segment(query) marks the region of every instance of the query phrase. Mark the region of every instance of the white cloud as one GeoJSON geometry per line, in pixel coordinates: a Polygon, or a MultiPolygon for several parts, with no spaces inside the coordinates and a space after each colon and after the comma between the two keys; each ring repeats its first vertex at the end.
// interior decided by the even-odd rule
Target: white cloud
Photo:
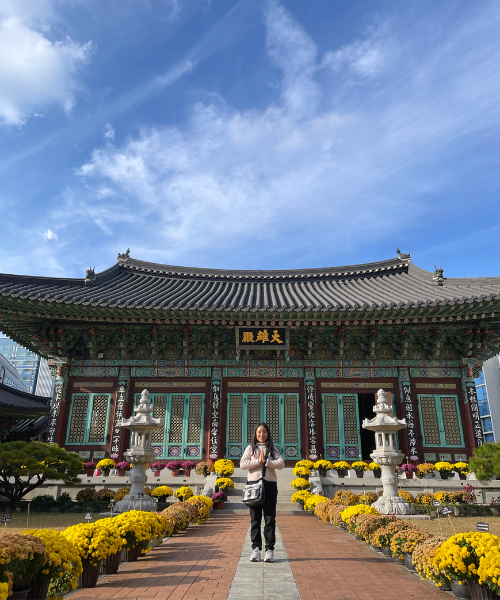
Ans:
{"type": "Polygon", "coordinates": [[[49,241],[54,240],[58,240],[58,238],[57,234],[50,229],[48,229],[44,231],[44,236],[45,240],[49,241]]]}
{"type": "Polygon", "coordinates": [[[111,124],[107,123],[104,130],[104,134],[103,135],[106,140],[114,140],[115,136],[115,132],[114,129],[111,124]]]}
{"type": "Polygon", "coordinates": [[[80,68],[90,60],[93,45],[89,42],[81,44],[68,38],[55,41],[51,40],[48,33],[52,21],[57,18],[53,10],[53,3],[36,0],[22,2],[18,0],[4,0],[0,7],[0,120],[9,125],[21,125],[31,116],[39,115],[41,109],[45,110],[54,105],[62,107],[66,111],[70,111],[80,88],[77,75],[80,68]]]}
{"type": "Polygon", "coordinates": [[[368,32],[365,39],[357,40],[318,59],[317,46],[300,24],[276,1],[270,0],[265,13],[268,58],[282,73],[278,97],[262,110],[238,110],[228,105],[222,97],[214,94],[190,107],[188,124],[178,127],[152,127],[118,145],[108,139],[77,172],[91,189],[78,191],[79,202],[66,205],[56,217],[67,222],[92,222],[111,237],[128,234],[147,255],[183,261],[231,248],[230,261],[238,248],[246,248],[251,263],[252,253],[301,251],[321,261],[324,254],[400,235],[422,217],[436,219],[436,212],[435,195],[446,182],[447,162],[469,135],[500,133],[500,51],[496,39],[500,12],[493,7],[488,14],[482,11],[445,30],[429,44],[426,22],[391,23],[368,32]]]}

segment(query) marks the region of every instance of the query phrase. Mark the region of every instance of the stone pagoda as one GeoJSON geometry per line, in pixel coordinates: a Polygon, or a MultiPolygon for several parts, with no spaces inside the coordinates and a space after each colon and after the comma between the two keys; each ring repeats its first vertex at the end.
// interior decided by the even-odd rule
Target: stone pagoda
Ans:
{"type": "Polygon", "coordinates": [[[157,419],[150,416],[154,408],[149,404],[149,392],[144,388],[134,415],[127,419],[122,419],[121,426],[131,430],[130,449],[124,453],[125,458],[133,465],[130,476],[131,488],[129,494],[117,503],[116,508],[117,512],[123,512],[140,509],[151,512],[154,508],[154,501],[149,497],[145,495],[145,484],[147,480],[146,468],[155,458],[155,453],[151,445],[151,436],[153,431],[164,425],[164,418],[157,419]]]}
{"type": "Polygon", "coordinates": [[[365,419],[362,424],[363,428],[374,431],[376,447],[375,451],[370,455],[373,461],[381,466],[381,479],[383,487],[383,494],[372,506],[381,514],[389,515],[394,514],[412,514],[413,510],[410,504],[398,495],[397,482],[397,477],[395,473],[395,467],[401,463],[404,455],[396,446],[396,431],[407,428],[405,419],[400,420],[394,416],[392,408],[389,404],[385,391],[381,388],[377,393],[376,405],[373,409],[376,415],[373,419],[365,419]]]}

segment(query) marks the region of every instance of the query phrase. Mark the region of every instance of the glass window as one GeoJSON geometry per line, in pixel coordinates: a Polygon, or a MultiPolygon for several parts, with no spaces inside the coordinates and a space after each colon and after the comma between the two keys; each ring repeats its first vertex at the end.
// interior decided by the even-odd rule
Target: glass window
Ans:
{"type": "Polygon", "coordinates": [[[492,422],[490,417],[487,417],[482,419],[482,423],[483,429],[484,432],[488,432],[492,431],[492,422]]]}
{"type": "Polygon", "coordinates": [[[477,396],[479,401],[483,401],[488,399],[486,389],[487,388],[483,385],[476,388],[476,390],[477,396]]]}
{"type": "Polygon", "coordinates": [[[490,414],[490,410],[489,405],[486,401],[486,403],[479,403],[479,410],[480,416],[489,416],[490,414]]]}
{"type": "Polygon", "coordinates": [[[493,433],[488,433],[484,435],[485,442],[489,442],[493,443],[494,441],[494,437],[493,433]]]}
{"type": "Polygon", "coordinates": [[[476,387],[477,386],[483,384],[485,384],[484,374],[482,370],[478,378],[475,378],[476,387]]]}

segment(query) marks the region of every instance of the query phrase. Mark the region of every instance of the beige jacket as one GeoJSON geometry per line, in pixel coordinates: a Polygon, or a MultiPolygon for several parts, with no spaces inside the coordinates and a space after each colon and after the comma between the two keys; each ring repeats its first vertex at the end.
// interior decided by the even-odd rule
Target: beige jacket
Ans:
{"type": "MultiPolygon", "coordinates": [[[[257,449],[253,455],[252,454],[251,446],[249,445],[245,450],[240,462],[240,468],[244,469],[249,471],[247,477],[248,481],[258,481],[261,477],[262,469],[262,465],[259,460],[260,450],[257,449]]],[[[280,470],[284,468],[284,461],[278,449],[275,446],[275,451],[277,458],[273,459],[269,457],[266,462],[265,480],[275,482],[277,482],[276,470],[280,470]]]]}

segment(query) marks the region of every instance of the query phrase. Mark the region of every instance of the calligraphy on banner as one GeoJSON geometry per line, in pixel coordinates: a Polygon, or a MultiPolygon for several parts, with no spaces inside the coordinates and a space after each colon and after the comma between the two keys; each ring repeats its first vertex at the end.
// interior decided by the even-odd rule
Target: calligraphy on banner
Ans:
{"type": "Polygon", "coordinates": [[[127,389],[127,383],[120,382],[118,387],[117,396],[117,401],[113,428],[110,457],[113,459],[119,458],[121,453],[121,436],[122,430],[121,423],[123,418],[127,389]]]}
{"type": "Polygon", "coordinates": [[[221,385],[220,381],[216,381],[212,381],[211,396],[210,423],[209,454],[209,458],[214,460],[218,458],[219,444],[219,427],[220,405],[220,395],[221,385]]]}
{"type": "Polygon", "coordinates": [[[289,345],[288,327],[277,327],[271,326],[249,327],[236,327],[236,345],[237,349],[264,348],[288,349],[289,345]]]}
{"type": "Polygon", "coordinates": [[[467,382],[466,386],[467,392],[467,396],[471,417],[474,435],[475,447],[479,447],[484,443],[484,439],[480,415],[475,383],[473,382],[467,382]]]}
{"type": "Polygon", "coordinates": [[[58,422],[65,385],[63,381],[58,382],[56,381],[52,402],[49,415],[49,421],[47,431],[47,437],[46,439],[47,443],[56,443],[56,438],[58,422]]]}
{"type": "Polygon", "coordinates": [[[415,418],[411,394],[410,382],[404,382],[401,384],[405,413],[405,417],[407,425],[406,434],[407,432],[409,458],[413,461],[418,460],[418,454],[417,441],[415,427],[415,418]]]}
{"type": "Polygon", "coordinates": [[[305,385],[306,389],[307,426],[307,434],[309,453],[309,460],[317,460],[318,456],[317,439],[316,414],[316,403],[315,384],[314,380],[308,380],[305,385]]]}

